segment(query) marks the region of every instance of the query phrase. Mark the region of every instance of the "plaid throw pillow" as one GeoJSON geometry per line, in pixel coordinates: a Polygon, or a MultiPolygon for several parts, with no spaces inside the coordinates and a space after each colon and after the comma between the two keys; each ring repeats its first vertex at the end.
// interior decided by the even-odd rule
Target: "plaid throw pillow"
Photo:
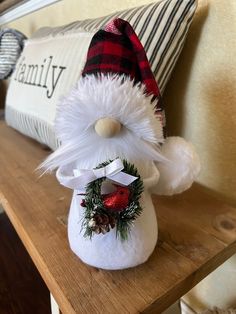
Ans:
{"type": "Polygon", "coordinates": [[[8,124],[23,133],[54,149],[59,145],[54,133],[54,122],[57,104],[59,97],[66,94],[79,78],[85,62],[88,49],[91,39],[97,30],[105,26],[108,22],[117,17],[127,20],[134,29],[144,47],[152,70],[161,92],[163,92],[182,48],[197,5],[197,0],[162,0],[162,1],[112,14],[105,17],[80,21],[61,27],[40,29],[30,39],[26,41],[24,49],[14,71],[8,91],[6,103],[6,120],[8,124]]]}

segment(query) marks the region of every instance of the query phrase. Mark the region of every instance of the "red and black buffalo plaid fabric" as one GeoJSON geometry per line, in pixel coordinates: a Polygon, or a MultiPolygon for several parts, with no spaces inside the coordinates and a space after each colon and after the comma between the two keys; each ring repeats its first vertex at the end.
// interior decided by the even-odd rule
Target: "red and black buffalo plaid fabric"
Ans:
{"type": "MultiPolygon", "coordinates": [[[[116,30],[113,28],[116,33],[109,32],[105,30],[99,30],[93,37],[88,50],[87,59],[82,75],[90,74],[109,73],[125,74],[128,75],[136,81],[134,82],[142,82],[146,87],[148,94],[152,94],[156,96],[160,95],[158,87],[152,72],[143,47],[135,32],[129,23],[121,19],[116,19],[112,21],[116,30]]],[[[109,27],[105,28],[109,30],[109,27]]]]}
{"type": "Polygon", "coordinates": [[[153,95],[153,101],[156,100],[156,112],[160,119],[163,119],[164,113],[161,102],[160,92],[151,69],[144,49],[139,39],[131,26],[127,21],[117,18],[105,26],[105,28],[97,32],[92,39],[88,51],[86,63],[82,75],[84,76],[90,74],[98,75],[102,73],[105,74],[115,74],[122,75],[124,74],[131,77],[135,83],[143,83],[146,87],[146,91],[148,95],[153,95]]]}

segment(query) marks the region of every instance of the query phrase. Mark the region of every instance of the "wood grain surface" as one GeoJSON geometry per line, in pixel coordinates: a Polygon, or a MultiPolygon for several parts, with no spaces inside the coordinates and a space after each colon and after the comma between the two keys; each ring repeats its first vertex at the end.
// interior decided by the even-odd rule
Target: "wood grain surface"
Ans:
{"type": "Polygon", "coordinates": [[[160,313],[236,252],[236,209],[227,205],[205,193],[204,188],[196,184],[188,191],[180,195],[169,197],[153,197],[157,212],[159,228],[159,239],[157,247],[148,262],[135,268],[119,271],[105,271],[87,266],[81,262],[71,251],[68,244],[65,217],[68,213],[72,192],[60,186],[52,174],[39,179],[34,171],[37,166],[48,154],[40,145],[6,126],[4,122],[0,122],[0,199],[11,221],[43,278],[59,305],[63,314],[84,313],[160,313]]]}

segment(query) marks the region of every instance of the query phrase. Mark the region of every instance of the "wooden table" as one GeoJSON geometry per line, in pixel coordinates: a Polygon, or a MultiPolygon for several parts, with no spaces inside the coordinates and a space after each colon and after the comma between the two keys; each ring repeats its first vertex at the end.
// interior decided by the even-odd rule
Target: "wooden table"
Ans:
{"type": "Polygon", "coordinates": [[[232,255],[236,252],[236,209],[229,206],[205,193],[204,188],[196,184],[188,192],[172,197],[153,197],[157,210],[159,229],[159,240],[155,251],[147,263],[136,268],[120,271],[105,271],[87,266],[81,262],[71,251],[68,245],[66,228],[63,222],[70,204],[71,192],[58,184],[53,176],[46,176],[40,179],[36,175],[34,170],[48,153],[40,145],[9,128],[4,123],[0,121],[0,200],[13,225],[59,306],[63,314],[84,313],[160,313],[168,307],[232,255]]]}

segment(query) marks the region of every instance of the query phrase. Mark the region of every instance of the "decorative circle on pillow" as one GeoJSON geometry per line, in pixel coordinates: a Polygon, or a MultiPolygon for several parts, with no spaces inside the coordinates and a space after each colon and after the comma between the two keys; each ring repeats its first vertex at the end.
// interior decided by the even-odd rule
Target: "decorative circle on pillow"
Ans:
{"type": "Polygon", "coordinates": [[[12,73],[15,67],[15,65],[23,49],[24,45],[24,40],[26,39],[25,35],[18,31],[13,29],[6,28],[1,30],[0,31],[0,79],[5,79],[9,77],[12,73]]]}

